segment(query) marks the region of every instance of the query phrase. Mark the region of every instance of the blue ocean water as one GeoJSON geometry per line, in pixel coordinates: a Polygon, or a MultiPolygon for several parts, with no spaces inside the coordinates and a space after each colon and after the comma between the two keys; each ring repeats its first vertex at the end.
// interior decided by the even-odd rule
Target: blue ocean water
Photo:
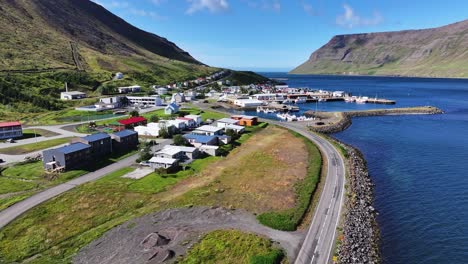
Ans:
{"type": "MultiPolygon", "coordinates": [[[[391,116],[355,118],[351,127],[347,130],[334,135],[339,139],[360,149],[368,162],[369,172],[376,186],[375,193],[375,205],[380,214],[378,220],[382,235],[382,252],[384,263],[468,263],[468,80],[407,78],[365,77],[305,76],[293,76],[282,73],[263,73],[266,77],[287,78],[286,82],[292,87],[306,87],[329,90],[343,90],[358,95],[373,97],[377,96],[398,101],[395,106],[372,105],[362,105],[340,102],[319,104],[320,111],[431,105],[442,109],[447,113],[440,115],[391,116]]],[[[309,104],[302,107],[315,109],[315,104],[309,104]]]]}

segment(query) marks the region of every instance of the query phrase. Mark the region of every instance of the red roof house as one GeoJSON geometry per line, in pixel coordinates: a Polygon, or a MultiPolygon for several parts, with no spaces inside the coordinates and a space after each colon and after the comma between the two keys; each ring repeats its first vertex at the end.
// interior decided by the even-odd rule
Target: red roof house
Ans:
{"type": "Polygon", "coordinates": [[[22,128],[21,123],[17,121],[12,121],[14,122],[0,122],[0,139],[4,139],[15,138],[21,137],[23,135],[22,132],[22,128]]]}
{"type": "Polygon", "coordinates": [[[117,121],[122,125],[126,127],[124,128],[132,128],[136,126],[145,125],[146,125],[147,121],[144,117],[138,116],[136,117],[132,117],[127,119],[119,120],[117,121]]]}

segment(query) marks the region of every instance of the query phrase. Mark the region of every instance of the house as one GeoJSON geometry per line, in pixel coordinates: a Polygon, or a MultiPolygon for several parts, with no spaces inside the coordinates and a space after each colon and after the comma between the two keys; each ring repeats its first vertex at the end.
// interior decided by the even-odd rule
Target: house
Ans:
{"type": "Polygon", "coordinates": [[[197,159],[200,155],[200,151],[196,148],[195,147],[179,146],[170,145],[164,147],[163,150],[175,151],[179,151],[179,159],[191,159],[189,160],[197,159]]]}
{"type": "Polygon", "coordinates": [[[219,148],[218,146],[206,145],[201,145],[199,148],[200,152],[205,153],[211,156],[218,156],[219,154],[219,148]]]}
{"type": "Polygon", "coordinates": [[[175,120],[167,120],[165,121],[168,126],[174,126],[177,130],[181,131],[187,129],[186,122],[182,120],[177,119],[175,120]]]}
{"type": "Polygon", "coordinates": [[[148,161],[151,165],[150,164],[151,168],[156,169],[162,168],[165,169],[169,169],[174,168],[178,166],[178,160],[176,159],[167,158],[153,157],[148,161]]]}
{"type": "Polygon", "coordinates": [[[231,141],[231,137],[226,135],[220,135],[222,136],[217,136],[218,138],[218,143],[221,144],[229,144],[231,141]]]}
{"type": "Polygon", "coordinates": [[[159,132],[163,129],[167,129],[167,131],[171,134],[175,133],[177,129],[172,125],[166,123],[165,121],[162,121],[158,123],[148,123],[147,126],[137,126],[133,129],[141,136],[146,136],[159,137],[161,133],[159,132]]]}
{"type": "Polygon", "coordinates": [[[78,142],[62,147],[56,149],[44,150],[42,153],[43,161],[43,165],[46,170],[54,171],[59,169],[62,170],[66,170],[83,167],[85,165],[91,160],[91,146],[83,143],[78,142]]]}
{"type": "Polygon", "coordinates": [[[225,126],[225,131],[229,130],[233,130],[234,131],[238,134],[244,133],[245,132],[245,128],[244,126],[234,125],[228,124],[230,125],[225,126]]]}
{"type": "Polygon", "coordinates": [[[62,99],[60,100],[76,100],[86,98],[86,94],[82,92],[76,91],[72,91],[68,92],[61,92],[60,98],[62,99]]]}
{"type": "Polygon", "coordinates": [[[230,117],[233,119],[238,120],[239,120],[239,125],[244,126],[253,126],[258,124],[258,117],[254,116],[240,115],[235,115],[230,117]]]}
{"type": "Polygon", "coordinates": [[[119,94],[120,92],[120,94],[127,93],[131,93],[140,92],[141,90],[141,86],[135,85],[131,86],[125,87],[118,87],[117,89],[119,94]]]}
{"type": "Polygon", "coordinates": [[[196,122],[196,126],[200,126],[202,122],[202,117],[199,115],[186,115],[185,118],[189,118],[194,120],[196,122]]]}
{"type": "Polygon", "coordinates": [[[166,106],[165,110],[165,114],[167,115],[171,115],[176,113],[179,112],[179,106],[175,103],[174,102],[170,103],[170,104],[166,106]]]}
{"type": "Polygon", "coordinates": [[[169,147],[165,147],[159,151],[155,153],[154,152],[154,157],[160,158],[175,159],[179,160],[183,159],[184,154],[180,149],[176,148],[169,147]]]}
{"type": "Polygon", "coordinates": [[[144,117],[138,116],[137,117],[133,117],[126,119],[116,121],[127,129],[130,129],[136,127],[134,126],[146,125],[147,121],[144,117]]]}
{"type": "Polygon", "coordinates": [[[224,129],[222,128],[209,125],[205,125],[196,129],[192,132],[193,134],[206,135],[211,136],[222,135],[224,129]]]}
{"type": "Polygon", "coordinates": [[[215,146],[218,145],[218,137],[214,136],[201,135],[191,134],[187,134],[183,136],[190,144],[196,147],[199,147],[203,145],[211,145],[215,146]]]}
{"type": "Polygon", "coordinates": [[[115,75],[115,79],[114,77],[115,80],[119,80],[123,79],[124,75],[123,73],[119,72],[118,71],[115,75]]]}
{"type": "Polygon", "coordinates": [[[122,106],[122,102],[124,99],[123,97],[119,96],[113,96],[115,97],[100,98],[99,102],[105,104],[106,106],[106,108],[113,109],[118,108],[122,106]]]}
{"type": "Polygon", "coordinates": [[[217,127],[224,128],[229,125],[237,125],[239,124],[239,120],[237,120],[229,118],[223,118],[216,121],[216,123],[217,127]]]}
{"type": "Polygon", "coordinates": [[[97,133],[95,134],[94,134],[79,138],[73,140],[74,143],[79,142],[91,146],[91,150],[90,154],[95,158],[99,158],[107,156],[111,154],[112,152],[112,140],[110,135],[105,133],[97,133]]]}
{"type": "Polygon", "coordinates": [[[111,135],[112,141],[112,148],[113,152],[127,152],[130,150],[136,149],[139,143],[138,134],[137,132],[130,130],[122,130],[111,135]]]}
{"type": "Polygon", "coordinates": [[[180,103],[185,102],[185,95],[180,93],[176,93],[172,95],[172,97],[171,102],[176,103],[180,103]]]}
{"type": "Polygon", "coordinates": [[[128,101],[132,104],[134,105],[143,106],[160,106],[164,103],[163,102],[159,95],[153,95],[149,96],[127,96],[128,101]]]}
{"type": "Polygon", "coordinates": [[[176,118],[176,120],[184,122],[186,128],[192,128],[197,127],[197,123],[194,119],[183,117],[180,117],[176,118]]]}
{"type": "Polygon", "coordinates": [[[0,125],[0,139],[18,138],[23,136],[22,127],[21,123],[19,121],[15,121],[13,122],[1,122],[0,125]]]}
{"type": "Polygon", "coordinates": [[[163,87],[160,87],[156,89],[156,92],[160,95],[166,95],[168,93],[168,89],[163,87]]]}

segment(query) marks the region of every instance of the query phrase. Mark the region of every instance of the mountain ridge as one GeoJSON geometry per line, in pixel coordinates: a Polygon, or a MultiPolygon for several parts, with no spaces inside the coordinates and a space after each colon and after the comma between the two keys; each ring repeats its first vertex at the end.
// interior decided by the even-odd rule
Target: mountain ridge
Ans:
{"type": "Polygon", "coordinates": [[[290,72],[294,74],[327,74],[350,75],[371,75],[425,77],[440,77],[463,78],[468,77],[468,72],[465,70],[468,66],[468,19],[448,25],[436,28],[370,33],[348,34],[335,36],[326,44],[311,54],[307,61],[290,72]]]}

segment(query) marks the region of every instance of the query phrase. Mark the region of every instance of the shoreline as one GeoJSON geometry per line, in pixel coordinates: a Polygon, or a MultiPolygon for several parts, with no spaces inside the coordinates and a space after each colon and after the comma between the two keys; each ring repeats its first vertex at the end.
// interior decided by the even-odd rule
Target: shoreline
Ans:
{"type": "Polygon", "coordinates": [[[450,80],[467,80],[468,78],[468,77],[439,77],[421,76],[399,75],[377,75],[355,74],[325,74],[303,73],[298,73],[286,72],[287,75],[300,76],[319,76],[328,77],[326,76],[335,77],[362,77],[383,78],[404,78],[425,79],[434,79],[441,80],[445,79],[450,80]]]}

